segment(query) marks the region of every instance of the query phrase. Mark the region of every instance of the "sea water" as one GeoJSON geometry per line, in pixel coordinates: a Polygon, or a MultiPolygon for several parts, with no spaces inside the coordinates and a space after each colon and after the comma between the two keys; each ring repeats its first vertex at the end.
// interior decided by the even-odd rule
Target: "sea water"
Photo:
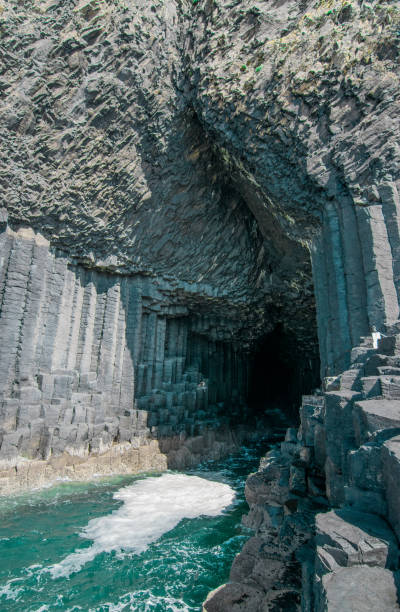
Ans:
{"type": "Polygon", "coordinates": [[[24,612],[67,611],[114,612],[121,611],[150,612],[200,612],[202,603],[210,590],[227,581],[232,560],[250,534],[241,525],[241,516],[248,509],[244,497],[244,484],[247,474],[256,469],[261,452],[266,450],[266,443],[250,446],[221,461],[205,463],[195,470],[184,473],[168,472],[160,475],[148,474],[100,479],[90,483],[63,482],[44,490],[0,500],[0,610],[24,612]]]}

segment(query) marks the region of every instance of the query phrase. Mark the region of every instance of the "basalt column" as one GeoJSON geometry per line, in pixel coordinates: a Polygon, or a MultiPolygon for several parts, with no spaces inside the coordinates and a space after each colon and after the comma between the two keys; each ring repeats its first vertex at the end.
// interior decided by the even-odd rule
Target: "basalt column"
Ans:
{"type": "Polygon", "coordinates": [[[372,326],[382,331],[389,329],[399,320],[399,277],[398,267],[400,235],[398,221],[394,212],[399,205],[399,199],[396,183],[384,183],[378,187],[383,198],[373,202],[360,202],[356,205],[344,198],[338,201],[336,205],[330,203],[326,206],[322,231],[314,240],[312,248],[313,270],[317,307],[322,376],[338,373],[350,363],[350,349],[359,344],[361,337],[368,335],[372,326]],[[327,312],[331,313],[330,317],[324,316],[327,312]]]}
{"type": "MultiPolygon", "coordinates": [[[[216,316],[198,316],[177,301],[167,283],[162,285],[140,275],[130,276],[113,275],[76,265],[64,254],[52,251],[49,244],[41,235],[25,229],[15,232],[4,226],[0,236],[2,257],[0,263],[1,284],[0,353],[2,365],[0,377],[1,435],[0,458],[4,486],[20,473],[24,473],[24,484],[30,484],[26,471],[29,461],[55,462],[57,457],[68,456],[73,464],[94,455],[101,456],[125,445],[129,449],[150,446],[152,440],[160,440],[164,450],[169,448],[167,440],[181,435],[181,442],[187,437],[200,435],[207,429],[215,431],[233,415],[243,418],[247,387],[246,355],[224,338],[215,339],[216,329],[220,335],[223,325],[216,316]]],[[[157,450],[153,466],[150,461],[137,467],[159,468],[164,463],[157,450]]],[[[117,471],[122,467],[107,455],[108,471],[117,471]]]]}

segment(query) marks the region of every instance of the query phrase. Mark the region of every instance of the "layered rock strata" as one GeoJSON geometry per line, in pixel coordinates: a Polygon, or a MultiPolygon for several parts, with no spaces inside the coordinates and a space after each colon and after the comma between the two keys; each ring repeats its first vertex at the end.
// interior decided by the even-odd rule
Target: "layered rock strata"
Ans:
{"type": "Polygon", "coordinates": [[[287,610],[301,610],[312,612],[354,610],[358,612],[373,610],[399,610],[398,593],[400,521],[400,489],[398,484],[400,473],[400,350],[398,330],[393,328],[392,334],[380,340],[376,350],[370,336],[352,351],[350,368],[337,377],[325,379],[325,391],[313,396],[304,396],[301,408],[301,424],[299,430],[289,429],[283,442],[262,459],[259,471],[248,478],[245,494],[251,510],[242,522],[256,532],[233,562],[229,583],[210,595],[203,608],[208,612],[287,610]]]}

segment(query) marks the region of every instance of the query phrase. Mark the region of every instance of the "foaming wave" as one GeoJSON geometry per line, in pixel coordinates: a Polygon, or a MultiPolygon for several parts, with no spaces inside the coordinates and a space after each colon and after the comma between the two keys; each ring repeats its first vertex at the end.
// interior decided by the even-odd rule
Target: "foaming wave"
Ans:
{"type": "Polygon", "coordinates": [[[152,612],[155,610],[161,610],[164,612],[192,612],[193,608],[189,607],[181,600],[168,596],[158,596],[154,594],[149,590],[144,590],[125,595],[121,598],[118,603],[105,603],[99,608],[90,609],[89,612],[98,612],[107,610],[107,612],[122,612],[129,609],[135,612],[152,612]]]}
{"type": "Polygon", "coordinates": [[[151,477],[137,482],[120,490],[114,494],[114,498],[124,502],[120,508],[109,515],[91,520],[81,534],[82,537],[93,540],[93,544],[88,548],[77,550],[60,562],[47,569],[53,578],[66,577],[75,572],[102,552],[127,551],[138,554],[146,550],[150,544],[172,529],[184,518],[192,519],[202,515],[217,516],[234,501],[235,492],[229,485],[194,476],[179,474],[165,474],[159,477],[151,477]]]}
{"type": "Polygon", "coordinates": [[[0,598],[4,597],[9,600],[16,600],[21,591],[23,590],[22,587],[14,586],[14,583],[20,582],[20,579],[13,579],[9,581],[4,585],[0,586],[0,598]]]}

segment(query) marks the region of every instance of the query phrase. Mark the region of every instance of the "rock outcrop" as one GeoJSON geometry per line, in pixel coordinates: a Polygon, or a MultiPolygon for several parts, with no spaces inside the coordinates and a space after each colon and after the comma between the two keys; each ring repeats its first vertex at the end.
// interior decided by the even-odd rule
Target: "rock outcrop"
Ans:
{"type": "Polygon", "coordinates": [[[246,523],[257,531],[232,569],[232,581],[208,600],[206,610],[294,609],[302,599],[304,609],[340,609],[346,596],[372,609],[378,597],[393,608],[396,564],[392,531],[399,537],[398,485],[400,373],[400,196],[399,99],[400,11],[395,1],[293,0],[61,0],[0,3],[1,67],[0,183],[2,191],[0,222],[0,466],[5,490],[44,481],[48,477],[101,471],[178,467],[233,446],[226,419],[245,420],[250,368],[258,344],[279,327],[287,340],[285,356],[299,380],[315,380],[319,354],[324,393],[303,399],[300,432],[289,430],[286,441],[263,462],[259,473],[248,480],[247,493],[251,509],[246,523]],[[372,325],[385,335],[377,351],[368,338],[372,325]],[[356,586],[363,583],[365,596],[361,601],[356,586]]]}
{"type": "Polygon", "coordinates": [[[5,51],[2,68],[1,179],[12,228],[31,226],[78,263],[112,272],[151,274],[199,284],[198,295],[208,300],[217,294],[229,300],[243,300],[258,322],[246,322],[250,341],[282,321],[293,334],[300,353],[315,357],[314,293],[317,305],[320,355],[323,375],[338,373],[348,366],[350,351],[373,324],[381,329],[399,319],[398,225],[397,215],[399,192],[398,101],[399,12],[395,2],[285,1],[280,3],[224,0],[133,2],[92,0],[22,4],[13,0],[3,6],[0,18],[5,51]]]}
{"type": "Polygon", "coordinates": [[[0,479],[5,492],[14,486],[32,486],[49,478],[68,474],[67,466],[73,466],[69,475],[90,474],[90,469],[84,460],[91,456],[92,473],[121,471],[120,455],[128,470],[187,466],[205,457],[218,456],[235,445],[230,433],[225,431],[229,416],[244,416],[248,371],[247,356],[224,338],[223,323],[190,313],[191,286],[142,276],[120,277],[70,264],[68,256],[52,252],[48,242],[39,234],[24,229],[14,232],[6,227],[0,235],[1,263],[0,291],[2,308],[0,323],[0,360],[1,428],[0,479]]]}
{"type": "Polygon", "coordinates": [[[318,324],[319,345],[323,376],[339,373],[349,365],[350,350],[357,346],[372,324],[383,331],[385,324],[396,322],[399,314],[398,244],[399,172],[400,150],[397,142],[399,97],[399,12],[395,2],[294,1],[268,2],[210,1],[196,3],[196,16],[192,31],[195,66],[188,46],[188,59],[193,70],[194,105],[200,119],[219,147],[235,181],[258,222],[261,233],[273,244],[283,259],[295,261],[299,271],[305,256],[300,247],[293,260],[288,244],[307,245],[311,252],[318,324]]]}
{"type": "Polygon", "coordinates": [[[400,465],[400,403],[398,399],[399,362],[398,335],[394,333],[379,341],[377,350],[373,346],[372,338],[363,338],[363,343],[352,351],[350,368],[339,376],[325,379],[325,392],[312,396],[304,396],[301,408],[301,424],[299,430],[289,429],[283,442],[262,459],[259,471],[248,478],[246,485],[246,497],[251,510],[242,522],[256,532],[235,560],[231,571],[230,582],[210,595],[204,606],[206,612],[227,612],[231,610],[254,612],[280,609],[313,612],[348,610],[398,610],[399,540],[400,493],[398,484],[400,465]]]}

